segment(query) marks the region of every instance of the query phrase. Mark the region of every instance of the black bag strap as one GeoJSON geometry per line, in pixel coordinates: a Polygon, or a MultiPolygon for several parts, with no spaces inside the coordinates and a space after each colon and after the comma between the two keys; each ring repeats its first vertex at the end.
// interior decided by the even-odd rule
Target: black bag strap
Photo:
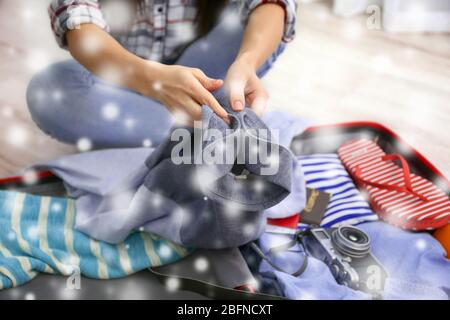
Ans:
{"type": "MultiPolygon", "coordinates": [[[[298,270],[293,273],[288,272],[284,270],[272,262],[262,251],[256,243],[252,242],[250,246],[257,254],[271,266],[276,270],[285,273],[289,274],[295,277],[297,277],[304,273],[308,265],[308,257],[305,253],[303,261],[301,265],[298,270]]],[[[285,251],[297,244],[298,244],[297,237],[294,238],[294,239],[286,243],[276,247],[270,248],[269,254],[271,254],[285,251]]]]}
{"type": "Polygon", "coordinates": [[[153,273],[160,283],[164,285],[169,279],[176,279],[180,282],[177,290],[184,290],[194,292],[212,299],[225,300],[286,300],[285,298],[278,296],[259,293],[254,293],[233,289],[220,286],[196,279],[186,277],[182,277],[165,274],[156,271],[152,268],[148,269],[153,273]]]}

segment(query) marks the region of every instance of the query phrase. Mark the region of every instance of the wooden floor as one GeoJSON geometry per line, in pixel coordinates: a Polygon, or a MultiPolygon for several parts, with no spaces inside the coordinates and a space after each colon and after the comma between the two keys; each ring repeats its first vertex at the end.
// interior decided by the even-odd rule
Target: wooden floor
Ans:
{"type": "MultiPolygon", "coordinates": [[[[271,95],[271,108],[286,110],[319,123],[331,123],[354,120],[368,120],[380,122],[390,127],[419,149],[449,177],[450,167],[450,35],[401,35],[367,30],[365,16],[342,20],[330,15],[327,2],[320,2],[309,4],[302,4],[299,9],[298,36],[277,63],[274,70],[264,79],[271,95]]],[[[45,9],[48,0],[0,0],[0,94],[0,176],[9,175],[28,165],[75,151],[73,147],[61,144],[47,137],[37,129],[31,120],[26,109],[25,94],[26,86],[32,74],[51,62],[69,57],[57,48],[50,32],[45,9]]]]}

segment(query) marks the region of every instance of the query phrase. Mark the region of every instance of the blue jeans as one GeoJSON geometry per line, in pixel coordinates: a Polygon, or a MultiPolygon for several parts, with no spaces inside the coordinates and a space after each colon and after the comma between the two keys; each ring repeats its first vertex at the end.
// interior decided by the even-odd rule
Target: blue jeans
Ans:
{"type": "MultiPolygon", "coordinates": [[[[150,141],[155,145],[159,144],[166,136],[174,121],[173,117],[161,103],[130,90],[107,83],[95,76],[76,61],[72,60],[52,65],[32,78],[27,91],[27,103],[33,119],[43,131],[60,141],[73,144],[85,137],[91,141],[94,148],[128,147],[139,147],[143,145],[143,141],[150,141]]],[[[244,27],[240,25],[232,28],[224,21],[218,24],[209,34],[191,44],[174,63],[185,66],[199,68],[205,72],[209,77],[223,79],[238,53],[242,39],[244,27]]],[[[284,49],[283,43],[277,49],[258,71],[258,76],[262,77],[271,67],[275,60],[284,49]]]]}

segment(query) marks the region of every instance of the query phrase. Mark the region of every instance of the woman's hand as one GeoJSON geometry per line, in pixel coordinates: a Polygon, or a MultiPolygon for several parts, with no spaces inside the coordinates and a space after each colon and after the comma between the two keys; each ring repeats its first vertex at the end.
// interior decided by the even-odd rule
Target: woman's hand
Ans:
{"type": "Polygon", "coordinates": [[[180,112],[189,116],[189,120],[200,120],[202,111],[200,106],[207,105],[218,115],[226,121],[228,121],[228,114],[211,93],[220,88],[223,84],[223,80],[209,78],[199,69],[186,67],[177,65],[166,65],[148,62],[151,65],[147,71],[147,76],[139,91],[143,94],[158,100],[168,108],[171,112],[175,113],[180,112]]]}
{"type": "Polygon", "coordinates": [[[225,82],[226,89],[230,97],[230,103],[234,111],[242,111],[247,104],[259,117],[265,111],[269,97],[268,93],[264,87],[261,80],[257,76],[255,68],[250,61],[248,61],[244,58],[239,58],[230,66],[225,82]]]}
{"type": "Polygon", "coordinates": [[[225,86],[229,93],[231,106],[236,111],[242,110],[248,104],[259,116],[263,113],[266,107],[268,99],[268,94],[263,85],[256,72],[277,48],[282,39],[285,17],[285,11],[283,7],[278,4],[267,2],[255,8],[250,15],[244,34],[240,49],[236,59],[229,69],[225,82],[225,86]]]}

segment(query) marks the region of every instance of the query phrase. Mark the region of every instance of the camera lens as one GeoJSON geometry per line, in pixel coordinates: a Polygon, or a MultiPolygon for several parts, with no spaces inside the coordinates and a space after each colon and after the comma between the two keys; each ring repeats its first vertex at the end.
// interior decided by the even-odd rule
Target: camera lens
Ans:
{"type": "Polygon", "coordinates": [[[361,258],[366,256],[370,251],[370,240],[367,234],[361,230],[355,227],[346,226],[342,226],[332,232],[332,240],[337,250],[346,255],[356,258],[361,258]]]}

